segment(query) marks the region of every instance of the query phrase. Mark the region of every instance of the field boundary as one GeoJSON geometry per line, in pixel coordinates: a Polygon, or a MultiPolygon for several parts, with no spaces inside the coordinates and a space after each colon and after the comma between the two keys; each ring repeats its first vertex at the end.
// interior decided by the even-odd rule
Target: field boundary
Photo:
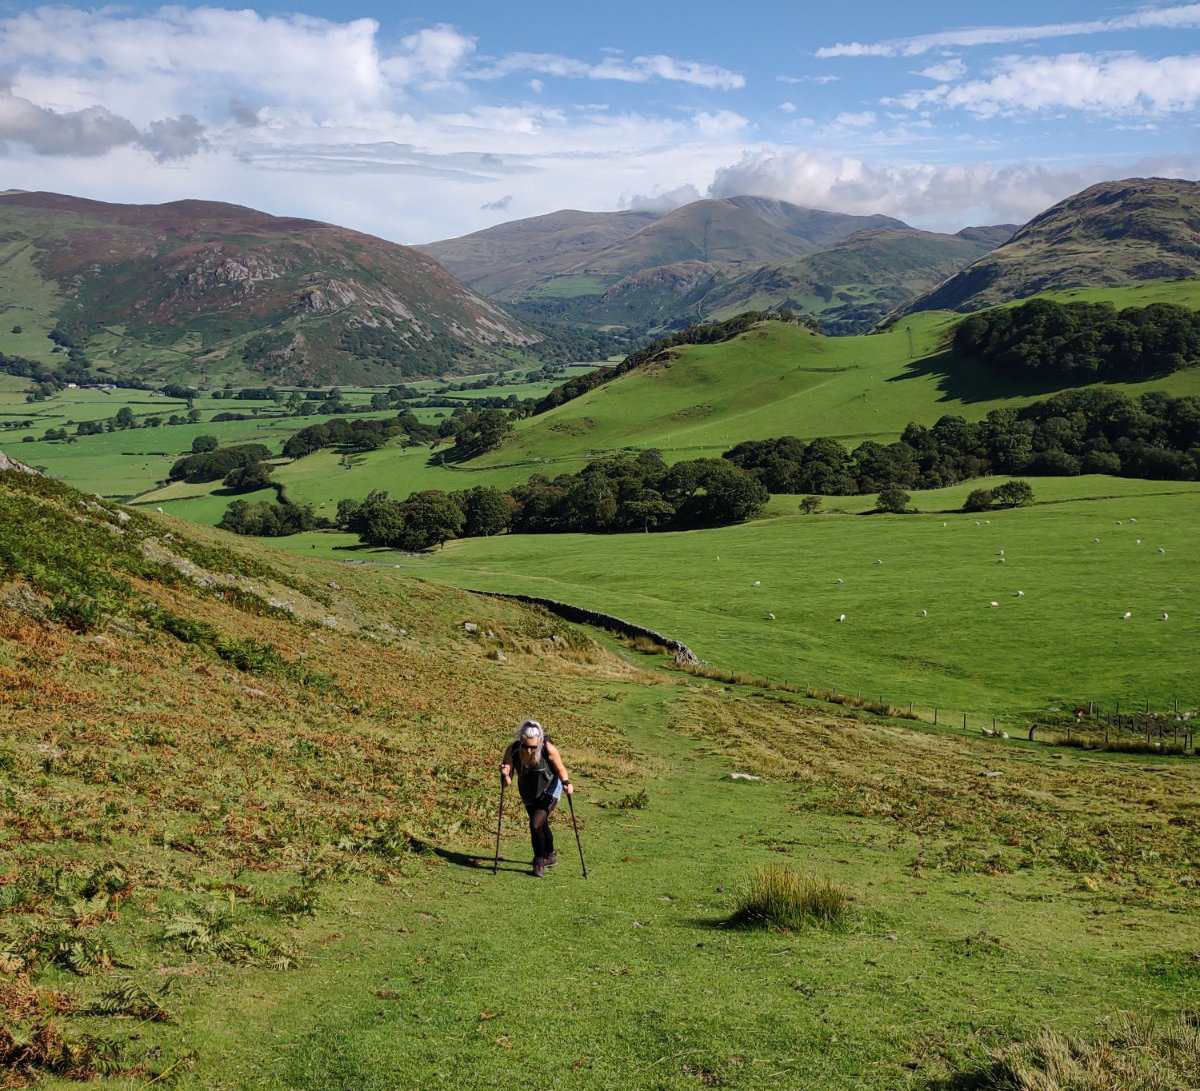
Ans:
{"type": "Polygon", "coordinates": [[[668,637],[649,628],[612,615],[547,598],[517,593],[486,591],[464,588],[472,593],[540,606],[569,621],[592,625],[632,638],[645,637],[675,653],[676,662],[680,664],[700,662],[689,647],[681,641],[668,637]]]}

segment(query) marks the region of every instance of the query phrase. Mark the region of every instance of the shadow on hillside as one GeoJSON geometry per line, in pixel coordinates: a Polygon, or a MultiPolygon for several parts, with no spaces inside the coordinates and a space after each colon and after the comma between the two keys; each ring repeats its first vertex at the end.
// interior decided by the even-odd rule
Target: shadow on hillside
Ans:
{"type": "MultiPolygon", "coordinates": [[[[431,845],[426,842],[414,842],[414,846],[419,851],[428,853],[439,858],[447,863],[477,871],[491,871],[494,863],[494,858],[454,851],[431,845]]],[[[498,871],[530,874],[530,863],[526,860],[515,860],[500,856],[498,871]]]]}
{"type": "Polygon", "coordinates": [[[959,355],[951,351],[944,351],[908,362],[903,372],[888,379],[888,383],[897,383],[915,379],[933,378],[942,402],[958,402],[963,404],[1008,398],[1049,396],[1063,389],[1063,381],[1050,379],[1040,381],[1028,376],[1011,376],[1000,374],[992,367],[976,359],[959,355]]]}

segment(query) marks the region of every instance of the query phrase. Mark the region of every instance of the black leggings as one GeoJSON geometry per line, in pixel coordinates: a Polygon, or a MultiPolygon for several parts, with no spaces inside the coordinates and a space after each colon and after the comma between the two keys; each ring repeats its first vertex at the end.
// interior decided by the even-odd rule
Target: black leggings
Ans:
{"type": "Polygon", "coordinates": [[[554,851],[553,835],[548,819],[558,803],[554,796],[544,795],[527,807],[532,847],[535,859],[549,857],[554,851]]]}

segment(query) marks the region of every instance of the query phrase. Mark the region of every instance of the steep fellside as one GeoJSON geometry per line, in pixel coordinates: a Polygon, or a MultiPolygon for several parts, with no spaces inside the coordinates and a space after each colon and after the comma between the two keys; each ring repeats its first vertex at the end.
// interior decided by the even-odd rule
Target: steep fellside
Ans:
{"type": "MultiPolygon", "coordinates": [[[[155,206],[113,205],[44,192],[0,194],[0,229],[8,295],[54,301],[41,309],[30,303],[31,324],[64,337],[104,371],[147,379],[199,379],[215,375],[290,380],[389,382],[406,376],[481,369],[495,350],[537,342],[538,335],[461,284],[427,256],[397,244],[317,221],[275,217],[239,206],[188,200],[155,206]]],[[[50,361],[49,342],[37,355],[50,361]]]]}
{"type": "Polygon", "coordinates": [[[1040,292],[1078,287],[1115,287],[1148,281],[1200,277],[1200,182],[1155,178],[1136,178],[1097,184],[1041,213],[1014,235],[1011,240],[903,309],[900,313],[939,309],[971,311],[1028,297],[1040,292]]]}

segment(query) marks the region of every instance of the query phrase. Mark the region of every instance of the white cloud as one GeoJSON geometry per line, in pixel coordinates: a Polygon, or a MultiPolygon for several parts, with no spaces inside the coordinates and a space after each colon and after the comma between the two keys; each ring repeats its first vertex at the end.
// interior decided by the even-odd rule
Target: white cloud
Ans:
{"type": "Polygon", "coordinates": [[[780,104],[777,109],[786,114],[793,114],[796,112],[797,108],[795,104],[789,101],[780,104]]]}
{"type": "Polygon", "coordinates": [[[745,77],[722,67],[673,58],[665,55],[640,56],[628,61],[612,54],[594,64],[558,54],[515,52],[477,67],[468,72],[470,78],[480,80],[495,80],[517,73],[530,72],[559,78],[605,80],[633,83],[644,83],[654,79],[684,83],[720,90],[735,90],[745,86],[745,77]]]}
{"type": "Polygon", "coordinates": [[[749,120],[733,111],[723,110],[714,113],[700,112],[694,115],[693,122],[698,131],[708,137],[727,136],[738,133],[749,127],[749,120]]]}
{"type": "Polygon", "coordinates": [[[776,77],[776,81],[788,84],[806,84],[823,85],[840,81],[840,77],[833,75],[815,75],[798,77],[786,75],[780,75],[776,77]]]}
{"type": "Polygon", "coordinates": [[[870,110],[857,113],[840,113],[835,119],[835,125],[848,128],[864,128],[876,124],[876,114],[870,110]]]}
{"type": "Polygon", "coordinates": [[[956,230],[969,223],[1024,222],[1056,202],[1099,181],[1139,174],[1194,178],[1200,163],[1196,156],[1150,160],[1120,168],[1104,163],[1056,170],[1030,164],[1000,165],[981,163],[965,165],[937,165],[906,163],[872,164],[853,157],[802,150],[763,150],[745,153],[739,161],[717,170],[708,195],[716,197],[749,194],[785,200],[804,206],[855,214],[886,213],[916,225],[938,230],[956,230]]]}
{"type": "Polygon", "coordinates": [[[1152,61],[1132,54],[1101,56],[1074,53],[1050,57],[1010,57],[999,60],[997,74],[990,79],[970,81],[956,85],[947,84],[925,91],[906,94],[894,101],[910,109],[933,105],[964,109],[983,118],[1012,113],[1064,108],[1110,116],[1160,115],[1194,110],[1200,101],[1200,55],[1168,57],[1152,61]]]}
{"type": "Polygon", "coordinates": [[[691,182],[667,191],[657,190],[649,195],[637,195],[622,199],[621,205],[635,211],[647,211],[665,213],[701,199],[700,191],[691,182]]]}
{"type": "Polygon", "coordinates": [[[1191,29],[1200,27],[1200,2],[1166,7],[1147,7],[1127,15],[1097,20],[1006,27],[1000,26],[957,29],[875,43],[843,43],[818,49],[815,54],[820,58],[878,56],[882,57],[915,56],[940,48],[960,48],[1040,40],[1049,38],[1148,29],[1191,29]]]}
{"type": "Polygon", "coordinates": [[[960,59],[952,59],[939,64],[933,65],[921,70],[918,74],[929,79],[939,82],[948,82],[960,78],[966,74],[968,68],[960,59]]]}

